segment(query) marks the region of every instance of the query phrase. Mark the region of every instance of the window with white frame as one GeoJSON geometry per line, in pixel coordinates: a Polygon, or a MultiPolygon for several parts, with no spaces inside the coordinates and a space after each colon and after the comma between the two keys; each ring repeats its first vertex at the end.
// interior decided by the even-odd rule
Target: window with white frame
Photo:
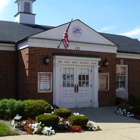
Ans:
{"type": "Polygon", "coordinates": [[[127,65],[117,65],[116,68],[116,90],[127,90],[127,86],[128,87],[127,85],[128,81],[128,76],[127,72],[128,74],[128,69],[127,65]]]}

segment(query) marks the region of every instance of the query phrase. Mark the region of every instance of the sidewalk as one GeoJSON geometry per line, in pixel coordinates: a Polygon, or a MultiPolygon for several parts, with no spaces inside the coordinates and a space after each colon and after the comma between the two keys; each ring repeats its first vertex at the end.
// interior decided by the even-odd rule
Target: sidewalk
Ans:
{"type": "Polygon", "coordinates": [[[102,131],[98,131],[94,132],[94,131],[78,133],[56,133],[55,135],[49,136],[31,135],[10,136],[6,137],[0,137],[0,140],[47,140],[45,139],[50,140],[139,140],[140,138],[140,121],[135,119],[123,116],[120,116],[115,113],[116,109],[116,107],[101,107],[99,108],[86,108],[76,109],[72,109],[71,108],[72,112],[77,112],[83,114],[89,118],[89,120],[94,121],[94,124],[98,125],[101,127],[102,131]]]}

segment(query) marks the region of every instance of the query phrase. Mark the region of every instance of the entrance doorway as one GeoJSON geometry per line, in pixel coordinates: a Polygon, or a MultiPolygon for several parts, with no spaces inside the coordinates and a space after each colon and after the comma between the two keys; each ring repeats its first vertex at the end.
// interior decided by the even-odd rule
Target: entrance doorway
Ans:
{"type": "Polygon", "coordinates": [[[69,56],[62,56],[56,55],[53,60],[54,64],[53,71],[53,103],[61,108],[73,108],[80,107],[78,108],[85,107],[98,107],[98,63],[100,60],[100,58],[89,57],[69,56]]]}
{"type": "Polygon", "coordinates": [[[62,106],[65,106],[70,108],[81,107],[88,107],[90,106],[91,98],[91,88],[92,86],[90,76],[91,78],[91,73],[92,71],[90,67],[72,66],[62,66],[61,75],[62,79],[61,88],[61,102],[62,106]]]}

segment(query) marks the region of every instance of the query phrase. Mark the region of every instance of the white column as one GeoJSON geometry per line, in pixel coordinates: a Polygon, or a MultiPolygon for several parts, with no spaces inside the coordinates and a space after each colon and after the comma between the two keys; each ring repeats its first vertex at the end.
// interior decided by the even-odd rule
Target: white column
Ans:
{"type": "Polygon", "coordinates": [[[98,99],[98,68],[99,66],[98,65],[94,65],[93,67],[93,71],[92,76],[93,80],[92,93],[91,91],[92,97],[92,107],[98,107],[99,106],[98,99]]]}
{"type": "Polygon", "coordinates": [[[53,74],[53,104],[54,104],[60,107],[60,103],[61,93],[61,86],[60,88],[61,82],[61,64],[59,64],[55,63],[54,66],[53,71],[54,69],[53,74]]]}

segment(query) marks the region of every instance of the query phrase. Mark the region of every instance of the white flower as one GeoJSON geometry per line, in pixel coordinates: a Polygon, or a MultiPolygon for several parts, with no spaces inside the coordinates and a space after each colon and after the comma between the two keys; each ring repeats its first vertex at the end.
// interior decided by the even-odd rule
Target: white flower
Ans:
{"type": "Polygon", "coordinates": [[[38,128],[34,128],[33,134],[35,134],[38,130],[38,128]]]}
{"type": "MultiPolygon", "coordinates": [[[[119,108],[117,112],[117,114],[119,114],[124,116],[131,117],[135,115],[130,113],[132,112],[127,112],[126,109],[123,109],[119,108]]],[[[131,106],[130,108],[132,108],[131,106]]]]}
{"type": "Polygon", "coordinates": [[[72,114],[75,116],[85,116],[83,114],[75,113],[72,114]]]}
{"type": "Polygon", "coordinates": [[[15,120],[13,119],[11,123],[12,126],[16,125],[15,124],[15,120]]]}
{"type": "Polygon", "coordinates": [[[94,131],[98,130],[98,127],[93,124],[94,123],[88,122],[87,125],[88,129],[94,131]]]}
{"type": "Polygon", "coordinates": [[[51,126],[49,127],[46,126],[46,128],[45,126],[42,132],[44,135],[50,135],[55,134],[55,131],[51,129],[53,128],[51,126]]]}
{"type": "Polygon", "coordinates": [[[52,130],[52,134],[55,134],[55,132],[56,131],[52,130]]]}

